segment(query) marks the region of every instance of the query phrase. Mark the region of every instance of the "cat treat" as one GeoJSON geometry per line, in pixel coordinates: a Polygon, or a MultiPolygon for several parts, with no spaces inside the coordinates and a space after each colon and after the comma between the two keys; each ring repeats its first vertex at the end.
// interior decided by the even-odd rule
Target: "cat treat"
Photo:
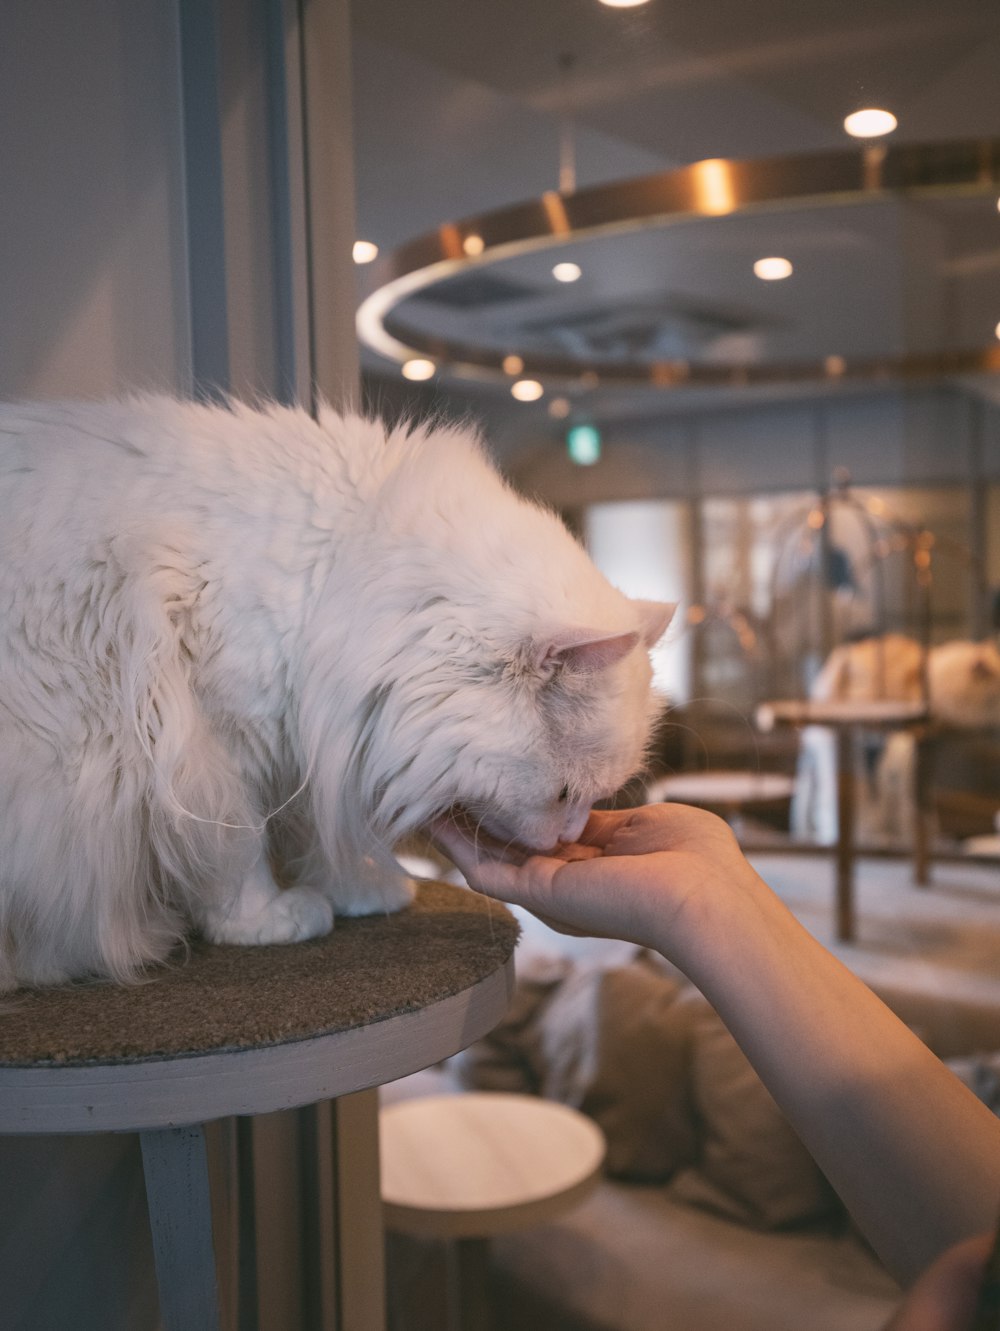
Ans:
{"type": "Polygon", "coordinates": [[[0,990],[96,975],[124,981],[163,957],[191,930],[223,944],[287,943],[327,933],[335,917],[403,908],[413,889],[392,855],[399,840],[456,806],[494,836],[542,849],[579,836],[594,801],[613,792],[642,764],[656,710],[648,652],[668,625],[670,607],[627,599],[607,582],[555,515],[517,495],[496,472],[472,431],[455,426],[388,427],[374,420],[272,406],[209,405],[147,397],[104,404],[14,404],[0,408],[0,990]]]}

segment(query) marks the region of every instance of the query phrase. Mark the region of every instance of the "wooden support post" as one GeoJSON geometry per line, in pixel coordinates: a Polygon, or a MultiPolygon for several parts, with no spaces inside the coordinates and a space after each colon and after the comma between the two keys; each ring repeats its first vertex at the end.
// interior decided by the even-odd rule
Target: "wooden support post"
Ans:
{"type": "Polygon", "coordinates": [[[838,832],[836,861],[837,865],[836,904],[837,917],[836,934],[839,941],[852,941],[854,937],[854,912],[853,889],[855,799],[854,776],[854,729],[850,726],[838,726],[837,733],[838,832]]]}
{"type": "Polygon", "coordinates": [[[140,1137],[163,1331],[218,1331],[218,1297],[212,1233],[207,1160],[203,1127],[198,1126],[141,1132],[140,1137]]]}

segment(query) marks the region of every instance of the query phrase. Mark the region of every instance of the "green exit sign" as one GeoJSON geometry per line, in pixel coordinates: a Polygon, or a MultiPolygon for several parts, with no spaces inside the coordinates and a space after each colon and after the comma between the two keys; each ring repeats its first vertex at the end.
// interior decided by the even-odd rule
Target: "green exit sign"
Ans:
{"type": "Polygon", "coordinates": [[[588,424],[581,424],[571,427],[567,432],[566,441],[569,458],[577,465],[593,465],[599,461],[601,454],[601,436],[598,428],[588,424]]]}

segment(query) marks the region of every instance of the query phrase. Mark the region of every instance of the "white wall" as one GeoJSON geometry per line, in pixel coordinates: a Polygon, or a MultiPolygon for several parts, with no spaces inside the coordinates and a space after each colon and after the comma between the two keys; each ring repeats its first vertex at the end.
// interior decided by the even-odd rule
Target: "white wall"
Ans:
{"type": "Polygon", "coordinates": [[[182,387],[189,376],[176,13],[174,5],[160,0],[48,0],[41,6],[17,0],[4,6],[0,58],[0,172],[4,202],[0,211],[0,396],[102,395],[129,386],[182,387]]]}

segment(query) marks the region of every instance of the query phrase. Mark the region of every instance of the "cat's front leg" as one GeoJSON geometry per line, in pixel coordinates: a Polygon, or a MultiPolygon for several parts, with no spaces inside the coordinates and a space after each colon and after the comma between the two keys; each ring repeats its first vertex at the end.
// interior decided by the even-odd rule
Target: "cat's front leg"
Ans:
{"type": "Polygon", "coordinates": [[[275,881],[265,854],[261,853],[244,878],[238,889],[225,898],[207,905],[203,912],[202,929],[209,941],[226,944],[255,945],[298,942],[325,935],[333,928],[333,905],[326,895],[310,887],[302,886],[281,889],[275,881]]]}
{"type": "Polygon", "coordinates": [[[400,869],[392,870],[365,859],[353,874],[337,874],[330,890],[337,913],[346,916],[360,916],[398,911],[412,903],[415,893],[415,882],[400,869]]]}
{"type": "Polygon", "coordinates": [[[416,884],[387,856],[380,856],[378,864],[372,856],[359,856],[353,850],[344,852],[335,860],[328,852],[314,826],[308,819],[301,818],[284,824],[277,847],[279,860],[300,891],[315,891],[329,901],[337,915],[356,916],[396,912],[412,903],[416,884]]]}

